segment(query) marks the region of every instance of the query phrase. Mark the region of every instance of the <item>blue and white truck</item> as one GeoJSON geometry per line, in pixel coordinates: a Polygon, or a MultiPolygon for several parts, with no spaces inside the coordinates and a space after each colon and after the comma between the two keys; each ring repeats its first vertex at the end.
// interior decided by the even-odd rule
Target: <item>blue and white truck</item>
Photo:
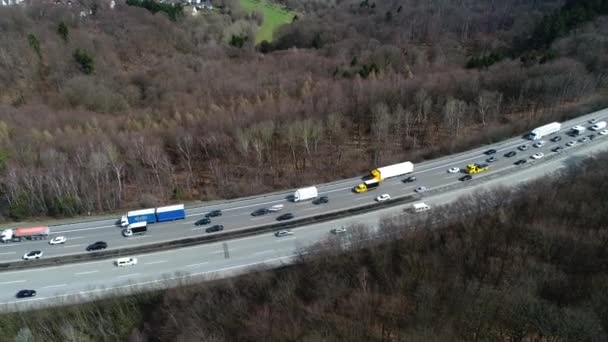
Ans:
{"type": "Polygon", "coordinates": [[[121,226],[129,228],[130,225],[140,222],[145,222],[148,224],[184,219],[186,217],[184,205],[180,203],[179,205],[175,205],[131,211],[127,212],[127,214],[122,216],[120,222],[121,226]]]}

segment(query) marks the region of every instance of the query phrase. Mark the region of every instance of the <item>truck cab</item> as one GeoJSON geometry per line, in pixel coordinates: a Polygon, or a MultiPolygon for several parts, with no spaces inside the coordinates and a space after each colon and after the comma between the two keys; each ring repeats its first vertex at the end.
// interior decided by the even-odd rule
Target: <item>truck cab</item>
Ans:
{"type": "Polygon", "coordinates": [[[485,171],[489,169],[489,165],[487,164],[469,164],[468,163],[466,172],[469,174],[473,174],[485,171]]]}

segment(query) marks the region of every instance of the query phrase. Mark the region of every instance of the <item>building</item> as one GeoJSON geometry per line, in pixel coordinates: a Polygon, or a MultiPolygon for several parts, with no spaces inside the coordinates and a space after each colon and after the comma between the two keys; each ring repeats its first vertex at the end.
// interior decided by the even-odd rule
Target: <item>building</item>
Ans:
{"type": "Polygon", "coordinates": [[[3,6],[16,5],[20,4],[24,2],[24,0],[0,0],[0,6],[3,6]]]}

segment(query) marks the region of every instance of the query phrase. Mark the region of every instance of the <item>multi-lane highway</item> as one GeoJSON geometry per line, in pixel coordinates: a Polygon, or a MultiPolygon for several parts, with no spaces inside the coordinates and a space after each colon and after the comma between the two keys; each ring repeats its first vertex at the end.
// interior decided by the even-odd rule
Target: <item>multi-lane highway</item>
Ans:
{"type": "MultiPolygon", "coordinates": [[[[206,234],[203,226],[195,226],[194,222],[210,210],[221,209],[225,215],[213,219],[214,223],[224,224],[226,230],[246,228],[275,222],[278,213],[254,218],[249,214],[256,209],[282,203],[286,206],[281,213],[292,212],[298,218],[370,203],[380,194],[389,193],[393,198],[411,194],[418,186],[425,186],[430,190],[452,184],[458,184],[462,173],[451,174],[446,171],[452,167],[464,168],[467,163],[483,162],[489,157],[482,153],[491,148],[495,149],[498,160],[492,163],[491,169],[473,178],[480,178],[500,172],[508,175],[483,183],[470,183],[485,186],[492,184],[512,184],[550,171],[560,166],[567,157],[561,158],[532,160],[530,156],[540,151],[547,155],[556,154],[550,150],[574,139],[563,134],[573,126],[580,124],[588,127],[590,118],[601,120],[608,118],[608,109],[563,123],[563,129],[559,134],[563,139],[555,143],[545,139],[548,143],[540,148],[531,147],[524,151],[516,150],[519,145],[532,143],[522,138],[514,138],[500,143],[444,158],[417,164],[414,172],[417,182],[403,183],[404,176],[383,182],[380,189],[357,195],[350,190],[360,182],[359,178],[318,186],[321,193],[330,197],[329,204],[317,205],[307,202],[295,204],[286,199],[293,192],[285,192],[189,209],[187,220],[151,225],[148,234],[140,237],[124,238],[115,224],[116,219],[70,224],[52,227],[52,236],[63,235],[69,239],[65,245],[49,246],[47,241],[27,241],[19,243],[0,244],[0,261],[19,260],[24,253],[33,250],[43,250],[46,256],[53,256],[83,253],[87,245],[98,240],[107,241],[110,248],[126,247],[206,234]],[[513,164],[522,158],[536,164],[533,168],[522,168],[513,164]],[[509,151],[517,151],[517,155],[510,158],[503,156],[509,151]]],[[[381,215],[394,212],[402,212],[403,208],[395,207],[355,217],[297,228],[293,236],[277,238],[267,233],[257,236],[141,255],[139,265],[118,269],[110,259],[48,268],[0,272],[0,303],[14,303],[14,295],[19,289],[30,288],[39,290],[39,296],[29,303],[35,303],[78,293],[89,298],[96,293],[108,293],[100,287],[133,289],[127,283],[132,282],[147,286],[158,285],[161,278],[184,279],[174,274],[179,272],[197,275],[220,275],[244,270],[249,266],[270,262],[277,263],[288,261],[298,249],[327,236],[330,228],[339,225],[355,223],[366,223],[376,227],[381,215]]],[[[608,146],[608,136],[600,136],[595,132],[596,138],[590,142],[578,144],[565,150],[585,156],[590,151],[608,146]]],[[[463,189],[453,192],[428,195],[432,192],[421,193],[425,202],[435,204],[445,202],[470,190],[463,189]]]]}
{"type": "MultiPolygon", "coordinates": [[[[381,217],[403,214],[403,207],[392,207],[386,209],[330,222],[311,225],[292,230],[294,235],[278,238],[271,233],[168,251],[136,255],[139,261],[138,265],[119,268],[114,265],[113,260],[104,260],[45,268],[2,272],[0,280],[0,310],[24,309],[30,306],[47,305],[69,301],[91,300],[97,297],[117,292],[126,293],[144,288],[160,288],[187,282],[191,280],[211,279],[243,272],[253,267],[264,265],[274,266],[289,262],[299,251],[313,243],[326,238],[335,238],[345,241],[351,238],[352,230],[340,235],[334,235],[329,232],[333,228],[357,224],[368,225],[372,230],[378,227],[381,217]],[[38,291],[37,297],[27,299],[15,299],[15,293],[21,289],[34,289],[38,291]]],[[[608,138],[589,144],[534,167],[521,169],[502,177],[474,185],[474,189],[491,188],[495,186],[512,185],[543,176],[568,164],[572,157],[587,156],[595,152],[608,149],[608,138]]],[[[423,199],[433,207],[454,201],[460,196],[470,193],[471,188],[462,188],[452,192],[436,194],[423,199]]]]}

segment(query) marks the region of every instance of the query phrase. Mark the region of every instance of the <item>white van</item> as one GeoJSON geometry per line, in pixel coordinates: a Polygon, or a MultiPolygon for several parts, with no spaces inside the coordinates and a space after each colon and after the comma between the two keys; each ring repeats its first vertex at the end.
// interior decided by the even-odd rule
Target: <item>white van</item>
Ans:
{"type": "Polygon", "coordinates": [[[277,205],[271,206],[271,207],[267,209],[271,212],[276,212],[281,210],[285,207],[284,206],[283,204],[279,204],[277,205]]]}
{"type": "Polygon", "coordinates": [[[138,261],[137,258],[127,257],[123,257],[125,258],[120,258],[115,261],[116,266],[122,267],[123,266],[129,266],[136,265],[138,261]]]}
{"type": "Polygon", "coordinates": [[[430,209],[432,208],[423,202],[419,202],[421,203],[414,203],[413,206],[413,211],[416,212],[416,213],[425,211],[430,209]]]}

